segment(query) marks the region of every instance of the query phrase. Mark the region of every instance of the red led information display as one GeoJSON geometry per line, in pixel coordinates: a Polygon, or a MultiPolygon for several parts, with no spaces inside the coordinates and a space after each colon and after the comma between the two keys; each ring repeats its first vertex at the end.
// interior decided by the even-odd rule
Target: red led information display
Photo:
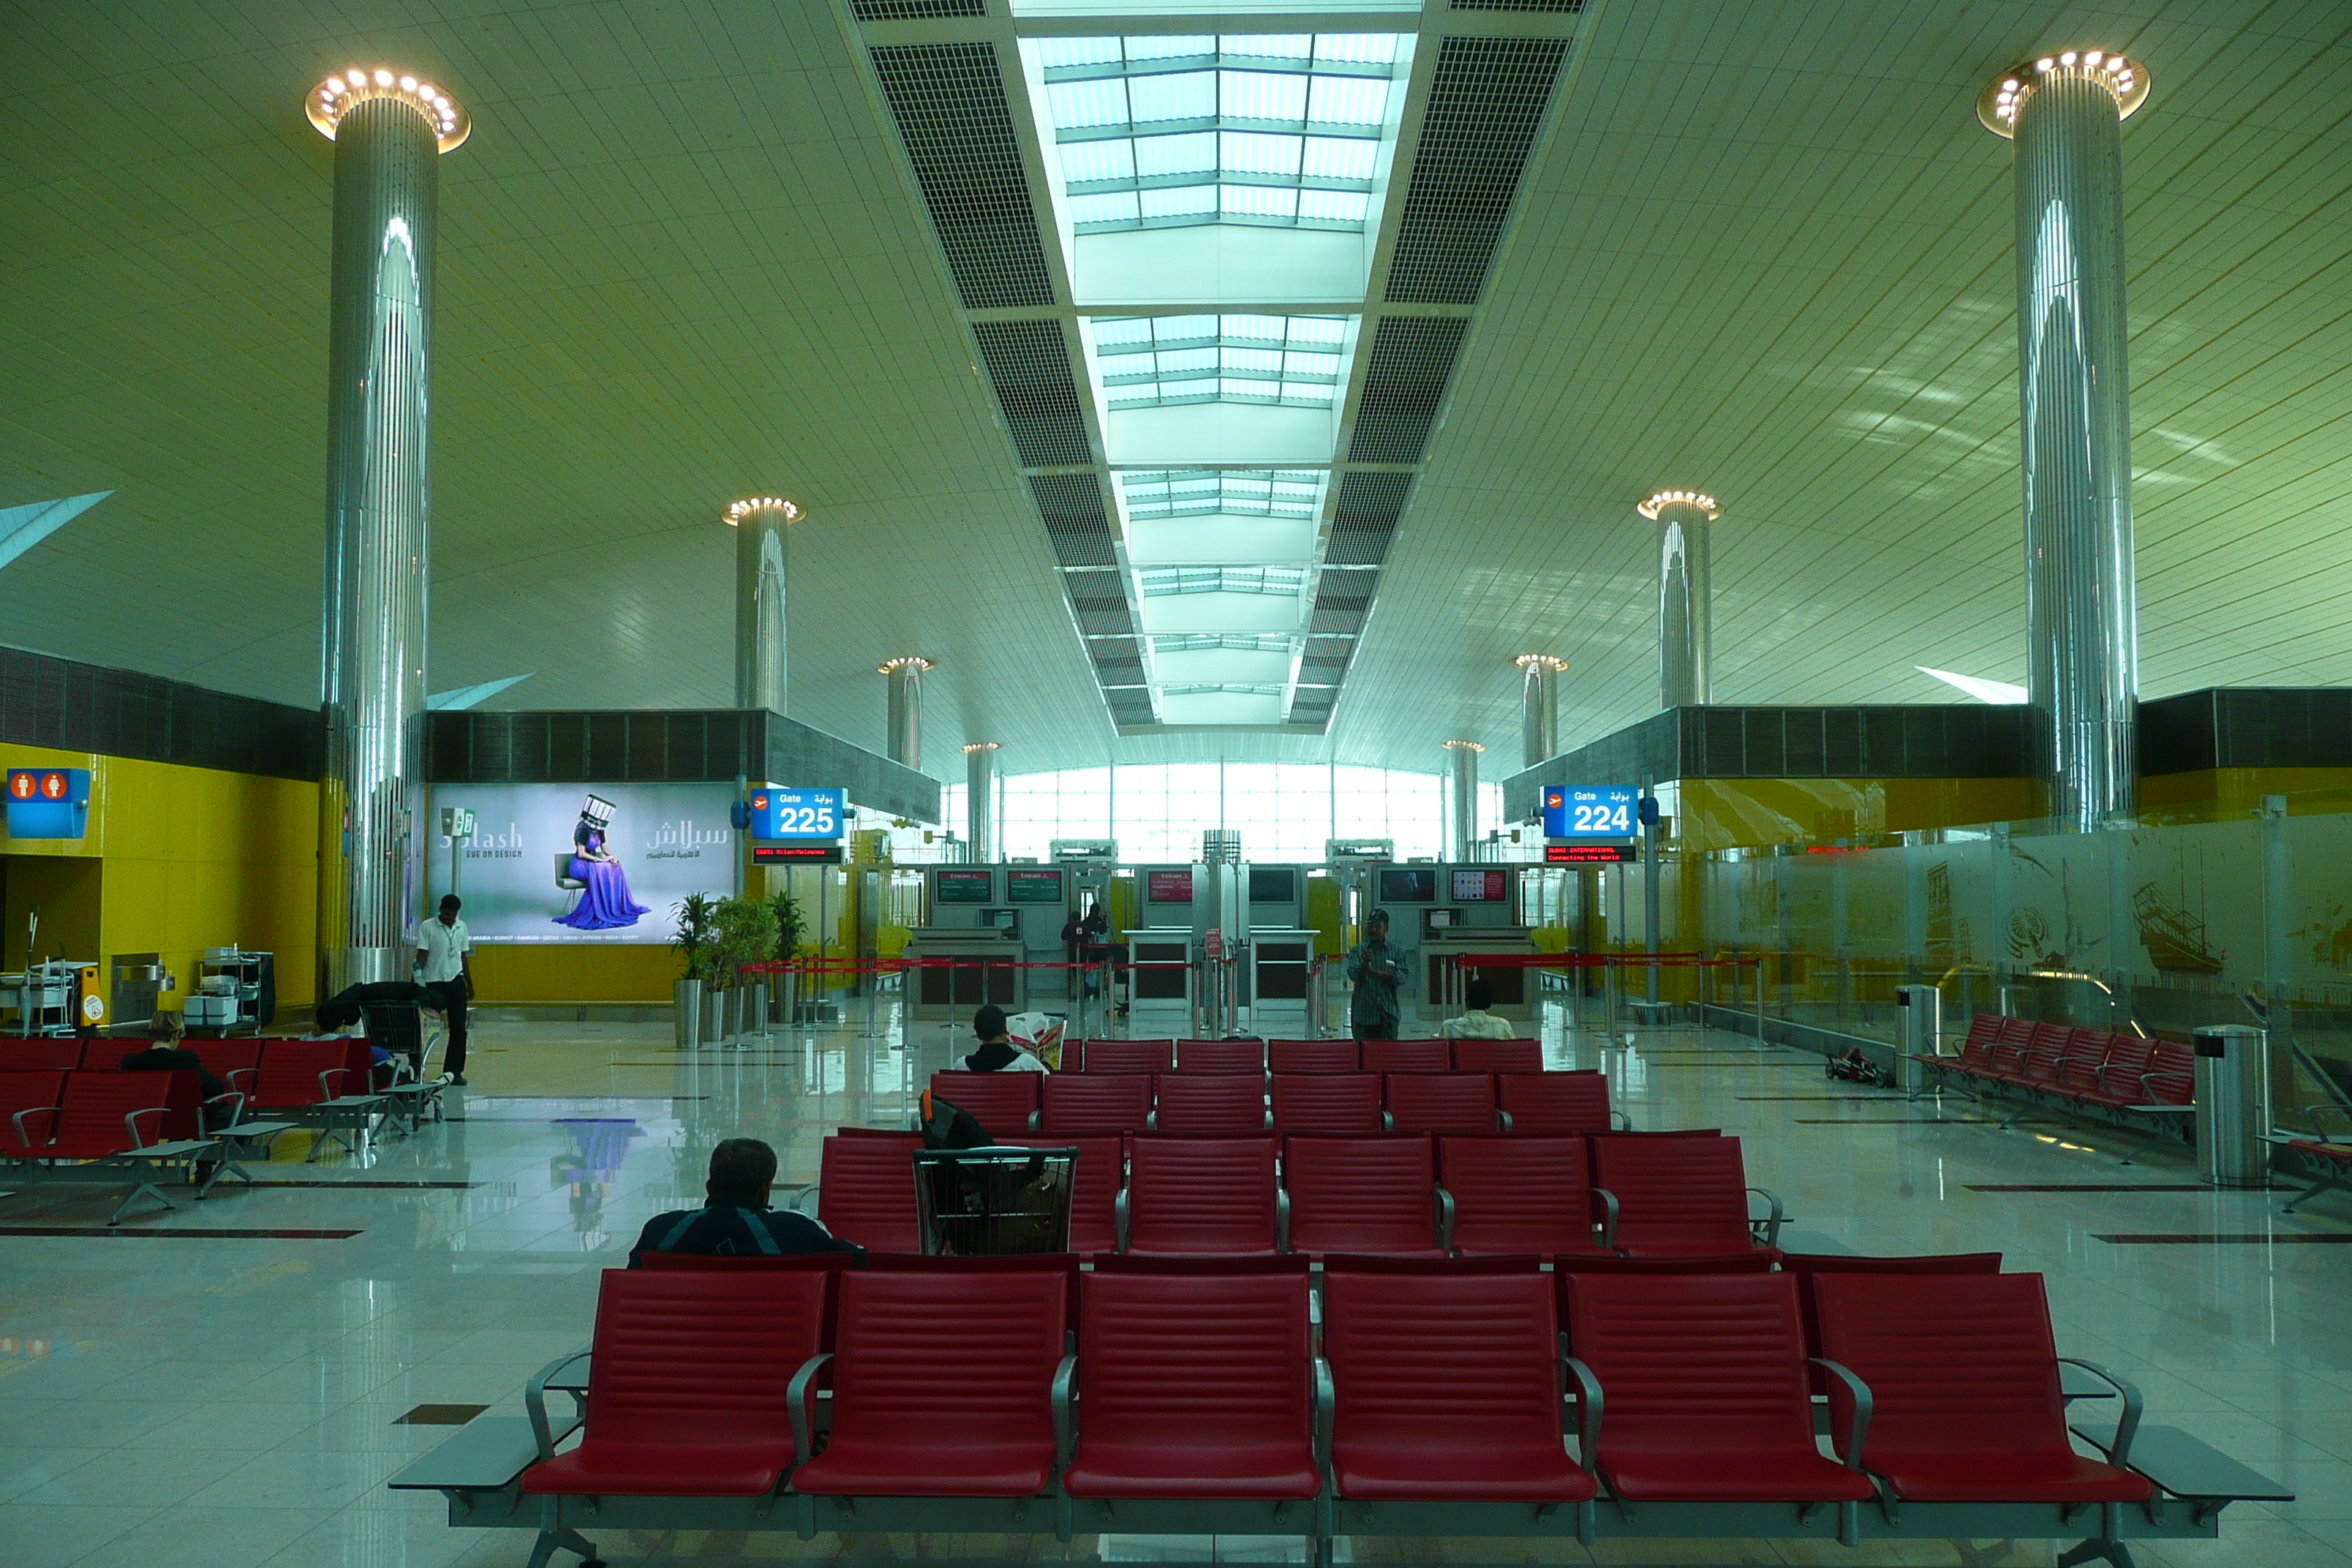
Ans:
{"type": "Polygon", "coordinates": [[[1545,846],[1545,863],[1549,864],[1626,864],[1637,862],[1638,857],[1637,847],[1627,844],[1551,843],[1545,846]]]}
{"type": "Polygon", "coordinates": [[[844,858],[842,846],[836,842],[828,844],[753,843],[751,853],[752,861],[759,864],[796,863],[841,864],[844,858]]]}

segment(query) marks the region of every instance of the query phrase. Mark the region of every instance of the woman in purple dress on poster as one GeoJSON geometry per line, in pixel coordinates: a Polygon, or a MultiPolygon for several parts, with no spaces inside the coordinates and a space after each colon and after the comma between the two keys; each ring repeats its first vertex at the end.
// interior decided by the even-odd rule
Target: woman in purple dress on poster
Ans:
{"type": "Polygon", "coordinates": [[[583,884],[579,900],[569,913],[554,918],[552,922],[583,931],[625,929],[635,925],[649,910],[635,902],[620,864],[605,847],[605,834],[614,808],[613,804],[590,795],[574,830],[575,849],[569,865],[569,879],[583,884]]]}

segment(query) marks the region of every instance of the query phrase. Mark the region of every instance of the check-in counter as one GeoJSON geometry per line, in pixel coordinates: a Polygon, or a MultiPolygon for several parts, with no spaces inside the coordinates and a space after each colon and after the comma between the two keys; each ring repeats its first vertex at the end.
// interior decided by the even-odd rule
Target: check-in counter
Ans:
{"type": "MultiPolygon", "coordinates": [[[[1426,984],[1423,1010],[1425,1016],[1452,1016],[1461,1011],[1464,977],[1454,970],[1454,957],[1471,953],[1532,954],[1538,951],[1527,926],[1458,926],[1423,933],[1420,949],[1426,984]]],[[[1510,966],[1491,968],[1483,972],[1494,993],[1493,1012],[1517,1022],[1533,1022],[1538,989],[1528,968],[1510,966]]]]}
{"type": "Polygon", "coordinates": [[[966,1018],[982,1005],[992,1002],[1010,1013],[1026,1010],[1032,976],[1045,976],[1045,984],[1058,1001],[1058,972],[1019,968],[1025,955],[1022,943],[1003,932],[926,927],[912,931],[904,956],[912,959],[952,961],[950,964],[926,964],[910,972],[903,990],[909,1017],[926,1021],[953,1021],[966,1018]]]}
{"type": "Polygon", "coordinates": [[[1249,972],[1246,996],[1251,1028],[1261,1034],[1281,1031],[1304,1035],[1309,1024],[1309,985],[1318,931],[1307,929],[1253,927],[1249,934],[1249,972]]]}

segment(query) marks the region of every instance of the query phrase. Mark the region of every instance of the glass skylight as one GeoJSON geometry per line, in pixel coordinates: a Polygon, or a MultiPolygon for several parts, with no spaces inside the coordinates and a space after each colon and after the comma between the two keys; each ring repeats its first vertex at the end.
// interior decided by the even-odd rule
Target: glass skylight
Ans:
{"type": "Polygon", "coordinates": [[[1276,635],[1204,634],[1159,636],[1151,640],[1155,655],[1193,652],[1220,651],[1288,653],[1295,649],[1295,638],[1276,635]]]}
{"type": "Polygon", "coordinates": [[[1218,694],[1237,694],[1278,697],[1284,694],[1285,687],[1273,684],[1231,683],[1191,683],[1167,685],[1160,689],[1163,695],[1171,697],[1218,694]]]}
{"type": "Polygon", "coordinates": [[[1078,233],[1219,223],[1350,230],[1365,227],[1379,165],[1401,37],[1391,34],[1329,34],[1062,37],[1037,40],[1072,219],[1078,233]]]}
{"type": "Polygon", "coordinates": [[[1138,521],[1224,512],[1292,519],[1312,519],[1317,515],[1324,475],[1319,469],[1122,470],[1114,475],[1129,519],[1138,521]]]}
{"type": "Polygon", "coordinates": [[[1345,317],[1232,314],[1087,319],[1110,409],[1218,401],[1329,406],[1337,395],[1344,373],[1341,353],[1349,327],[1345,317]]]}
{"type": "Polygon", "coordinates": [[[1276,595],[1299,594],[1307,573],[1300,567],[1187,567],[1147,568],[1138,573],[1145,597],[1217,592],[1276,595]]]}

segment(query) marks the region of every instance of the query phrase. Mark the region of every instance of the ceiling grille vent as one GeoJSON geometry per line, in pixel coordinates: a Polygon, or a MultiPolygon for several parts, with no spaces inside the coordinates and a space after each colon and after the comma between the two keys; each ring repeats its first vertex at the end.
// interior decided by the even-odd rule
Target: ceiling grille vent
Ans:
{"type": "Polygon", "coordinates": [[[1289,723],[1326,725],[1329,721],[1337,694],[1336,690],[1328,689],[1297,690],[1288,715],[1289,723]]]}
{"type": "Polygon", "coordinates": [[[1066,567],[1117,565],[1112,534],[1098,480],[1092,475],[1034,476],[1028,481],[1059,565],[1066,567]]]}
{"type": "MultiPolygon", "coordinates": [[[[884,47],[871,50],[879,80],[915,173],[962,304],[968,310],[1053,304],[1055,293],[1038,236],[1033,205],[992,46],[982,42],[884,47]]],[[[952,4],[956,0],[895,0],[899,4],[952,4]]]]}
{"type": "Polygon", "coordinates": [[[1107,688],[1104,692],[1105,700],[1115,724],[1129,727],[1156,723],[1156,717],[1151,705],[1149,688],[1142,687],[1107,688]]]}
{"type": "Polygon", "coordinates": [[[1352,462],[1420,463],[1468,324],[1463,317],[1390,317],[1380,320],[1370,350],[1349,456],[1352,462]]]}
{"type": "Polygon", "coordinates": [[[1370,570],[1326,568],[1320,577],[1309,626],[1311,634],[1352,636],[1361,630],[1377,584],[1378,573],[1370,570]]]}
{"type": "Polygon", "coordinates": [[[1352,638],[1336,637],[1311,637],[1299,667],[1298,679],[1302,685],[1337,685],[1346,670],[1353,647],[1352,638]]]}
{"type": "MultiPolygon", "coordinates": [[[[1477,301],[1568,45],[1566,39],[1449,37],[1442,43],[1386,286],[1387,301],[1470,304],[1477,301]]],[[[1511,8],[1552,9],[1521,2],[1511,8]]]]}
{"type": "Polygon", "coordinates": [[[971,327],[987,373],[1021,462],[1025,466],[1081,465],[1095,461],[1077,389],[1071,374],[1064,326],[1058,320],[978,322],[971,327]]]}
{"type": "MultiPolygon", "coordinates": [[[[984,0],[853,0],[853,11],[860,21],[924,20],[984,16],[984,0]]],[[[1557,9],[1558,5],[1533,5],[1521,1],[1517,5],[1501,8],[1557,9]]]]}
{"type": "Polygon", "coordinates": [[[1076,572],[1065,574],[1065,583],[1079,628],[1085,636],[1133,637],[1135,628],[1121,577],[1117,572],[1076,572]]]}
{"type": "Polygon", "coordinates": [[[1383,563],[1413,477],[1406,474],[1349,472],[1340,477],[1326,560],[1332,565],[1378,565],[1383,563]]]}

